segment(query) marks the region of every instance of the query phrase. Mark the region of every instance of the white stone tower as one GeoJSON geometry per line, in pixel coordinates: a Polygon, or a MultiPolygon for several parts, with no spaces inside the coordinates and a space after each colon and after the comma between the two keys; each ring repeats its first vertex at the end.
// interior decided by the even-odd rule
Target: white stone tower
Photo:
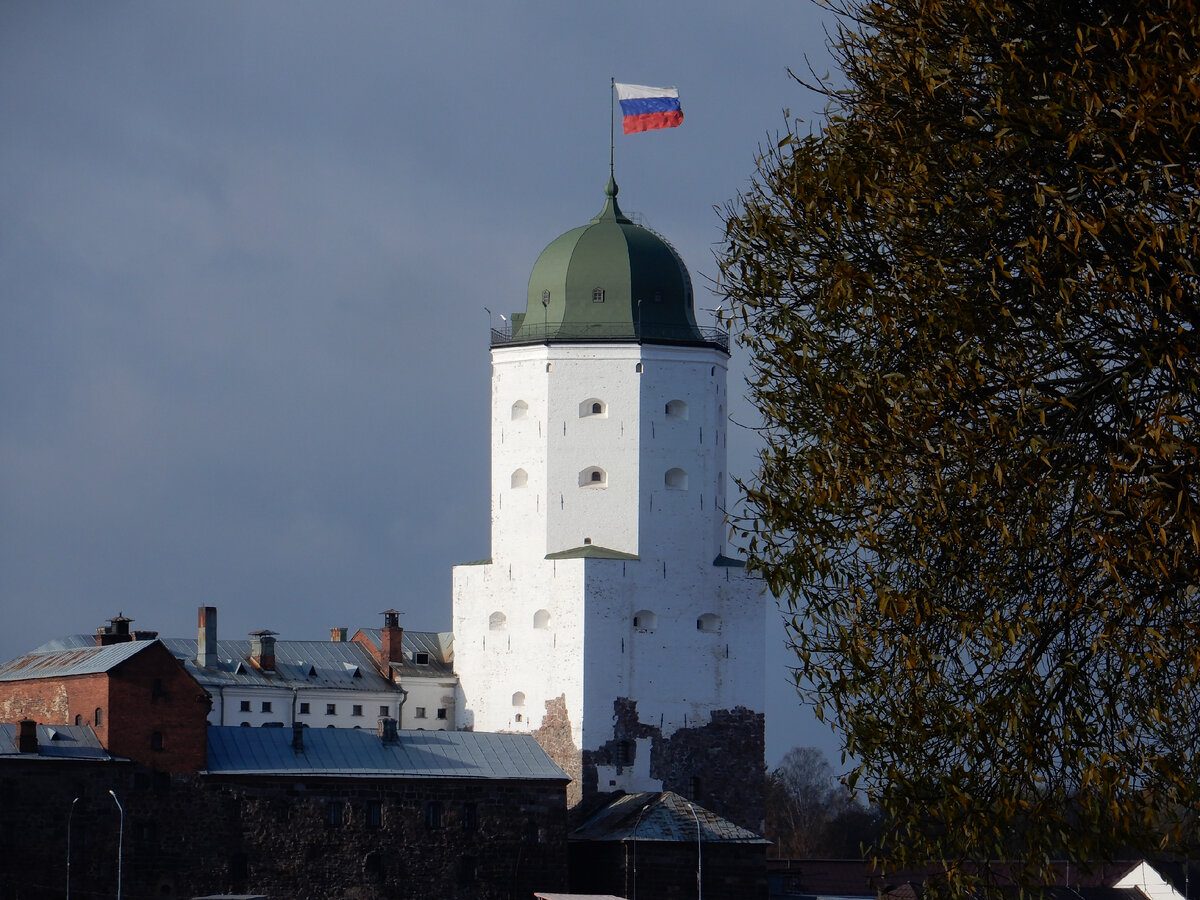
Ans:
{"type": "Polygon", "coordinates": [[[573,778],[571,804],[614,791],[674,790],[750,827],[761,826],[764,676],[762,656],[765,603],[760,583],[747,579],[740,564],[726,556],[725,504],[728,337],[723,331],[696,326],[691,279],[678,255],[663,239],[622,215],[611,177],[601,214],[549,244],[532,269],[526,311],[513,315],[509,330],[492,332],[492,558],[453,569],[455,665],[460,681],[460,725],[482,731],[530,731],[573,778]]]}

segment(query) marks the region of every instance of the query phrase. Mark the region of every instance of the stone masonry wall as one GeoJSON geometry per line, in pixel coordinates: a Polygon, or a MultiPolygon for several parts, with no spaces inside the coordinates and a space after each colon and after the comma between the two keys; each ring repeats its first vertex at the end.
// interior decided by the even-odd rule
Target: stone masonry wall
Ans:
{"type": "Polygon", "coordinates": [[[592,809],[596,805],[587,801],[604,793],[598,783],[597,766],[615,766],[618,770],[637,763],[638,740],[650,739],[651,756],[649,769],[651,777],[661,780],[663,790],[673,791],[733,822],[758,834],[764,832],[764,789],[765,737],[763,714],[743,708],[711,711],[709,723],[679,729],[665,738],[658,726],[640,722],[635,701],[620,697],[614,703],[614,738],[597,749],[582,753],[583,793],[586,808],[592,809]]]}
{"type": "Polygon", "coordinates": [[[123,763],[83,763],[19,758],[0,760],[0,900],[35,900],[64,897],[67,824],[71,818],[71,896],[83,900],[115,896],[119,813],[107,791],[113,789],[126,809],[121,890],[127,898],[183,898],[214,893],[259,893],[298,900],[402,898],[529,898],[534,891],[564,891],[567,886],[566,815],[563,784],[538,782],[475,782],[429,779],[237,779],[155,773],[123,763]]]}

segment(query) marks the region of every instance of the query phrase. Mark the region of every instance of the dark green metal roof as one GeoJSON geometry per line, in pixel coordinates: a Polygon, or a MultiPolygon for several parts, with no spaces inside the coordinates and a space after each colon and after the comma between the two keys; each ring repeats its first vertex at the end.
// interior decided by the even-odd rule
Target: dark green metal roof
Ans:
{"type": "Polygon", "coordinates": [[[639,341],[693,344],[715,344],[728,351],[728,335],[719,329],[699,328],[695,320],[693,287],[687,268],[673,247],[660,236],[623,215],[617,202],[618,186],[610,176],[602,209],[589,223],[562,234],[543,251],[535,265],[529,282],[526,311],[513,315],[511,334],[493,333],[493,344],[568,341],[639,341]]]}
{"type": "Polygon", "coordinates": [[[551,560],[585,558],[631,560],[636,562],[641,557],[626,552],[594,545],[585,545],[570,549],[547,554],[544,559],[551,560]]]}

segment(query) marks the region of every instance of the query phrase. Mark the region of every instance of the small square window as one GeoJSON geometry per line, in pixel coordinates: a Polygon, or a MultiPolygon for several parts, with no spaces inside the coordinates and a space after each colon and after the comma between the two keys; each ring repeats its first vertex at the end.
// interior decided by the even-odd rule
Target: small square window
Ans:
{"type": "Polygon", "coordinates": [[[330,703],[326,705],[326,715],[337,715],[336,704],[330,703]]]}
{"type": "Polygon", "coordinates": [[[249,700],[240,701],[240,712],[249,712],[251,708],[251,704],[249,700]]]}
{"type": "Polygon", "coordinates": [[[272,701],[263,701],[261,705],[261,712],[268,713],[272,712],[272,701]]]}
{"type": "Polygon", "coordinates": [[[436,714],[437,719],[442,720],[447,720],[447,708],[438,708],[436,714]]]}
{"type": "Polygon", "coordinates": [[[415,718],[420,719],[426,718],[426,707],[416,707],[414,714],[415,718]]]}
{"type": "Polygon", "coordinates": [[[429,654],[426,652],[417,652],[415,655],[415,663],[419,665],[429,665],[429,654]]]}
{"type": "Polygon", "coordinates": [[[363,706],[360,704],[356,704],[352,706],[352,716],[362,717],[363,713],[363,706]]]}
{"type": "Polygon", "coordinates": [[[379,705],[379,716],[386,717],[390,715],[390,707],[386,705],[379,705]]]}
{"type": "Polygon", "coordinates": [[[310,714],[310,702],[300,702],[299,707],[299,714],[304,715],[310,714]]]}

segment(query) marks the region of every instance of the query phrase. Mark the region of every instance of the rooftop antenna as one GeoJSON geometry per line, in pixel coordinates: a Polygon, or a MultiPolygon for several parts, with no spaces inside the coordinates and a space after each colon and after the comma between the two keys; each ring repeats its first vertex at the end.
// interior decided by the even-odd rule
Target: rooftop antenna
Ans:
{"type": "Polygon", "coordinates": [[[615,104],[613,99],[615,92],[615,77],[610,75],[610,177],[615,179],[614,168],[615,124],[615,104]]]}

